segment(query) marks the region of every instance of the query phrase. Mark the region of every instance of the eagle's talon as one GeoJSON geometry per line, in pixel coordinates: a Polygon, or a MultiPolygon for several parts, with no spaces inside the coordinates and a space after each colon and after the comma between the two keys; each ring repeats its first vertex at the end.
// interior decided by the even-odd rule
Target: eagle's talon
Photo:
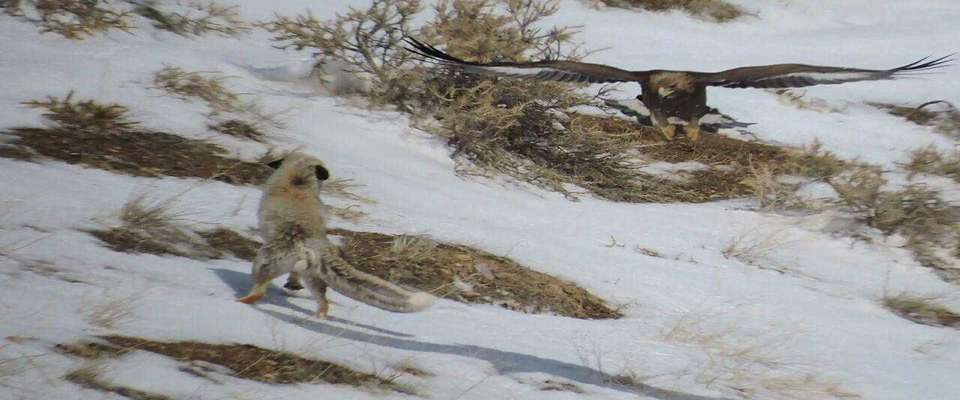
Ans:
{"type": "Polygon", "coordinates": [[[668,141],[672,141],[676,134],[677,127],[674,125],[669,125],[664,127],[660,127],[661,132],[666,139],[668,141]]]}

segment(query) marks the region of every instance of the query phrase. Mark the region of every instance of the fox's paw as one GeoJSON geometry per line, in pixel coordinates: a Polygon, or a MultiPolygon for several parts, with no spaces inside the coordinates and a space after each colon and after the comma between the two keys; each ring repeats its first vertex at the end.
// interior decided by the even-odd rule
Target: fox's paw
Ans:
{"type": "Polygon", "coordinates": [[[263,298],[265,296],[262,294],[258,294],[254,293],[256,294],[251,294],[241,298],[237,299],[237,301],[243,303],[248,304],[252,304],[263,298]]]}

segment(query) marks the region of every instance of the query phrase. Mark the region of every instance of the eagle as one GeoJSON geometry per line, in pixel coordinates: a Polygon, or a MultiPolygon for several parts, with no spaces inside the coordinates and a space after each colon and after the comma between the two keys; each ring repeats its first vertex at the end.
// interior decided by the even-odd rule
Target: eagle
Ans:
{"type": "Polygon", "coordinates": [[[712,109],[706,105],[706,87],[747,88],[789,88],[872,80],[887,80],[944,67],[953,62],[953,55],[932,59],[927,57],[896,68],[879,70],[799,64],[779,64],[741,67],[717,72],[662,70],[629,71],[606,65],[564,60],[547,60],[531,62],[500,62],[482,63],[467,61],[450,55],[430,45],[407,36],[407,50],[426,58],[466,72],[517,78],[583,83],[638,82],[641,87],[641,94],[637,96],[650,111],[650,119],[667,140],[672,140],[681,125],[689,141],[697,141],[700,135],[700,119],[712,109]]]}

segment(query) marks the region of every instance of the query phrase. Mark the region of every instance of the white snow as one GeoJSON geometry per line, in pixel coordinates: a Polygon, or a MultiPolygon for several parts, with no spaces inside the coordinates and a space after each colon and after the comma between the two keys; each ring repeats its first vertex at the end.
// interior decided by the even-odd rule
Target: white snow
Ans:
{"type": "MultiPolygon", "coordinates": [[[[280,112],[286,127],[271,132],[271,145],[313,153],[325,161],[334,177],[352,179],[363,186],[354,191],[376,202],[360,206],[370,216],[357,223],[333,220],[337,227],[392,233],[426,234],[441,241],[471,245],[578,284],[624,310],[623,319],[590,321],[440,300],[421,314],[391,314],[333,293],[330,320],[312,320],[313,299],[270,291],[269,299],[254,308],[234,301],[250,284],[248,263],[234,260],[207,261],[113,252],[82,230],[113,224],[115,212],[131,197],[144,193],[163,198],[179,195],[173,207],[197,226],[225,225],[245,231],[254,228],[258,189],[197,180],[135,178],[57,162],[29,163],[0,158],[0,247],[0,266],[0,399],[115,398],[58,379],[83,363],[51,351],[53,345],[114,333],[158,339],[250,344],[287,351],[389,376],[397,365],[408,363],[435,375],[399,378],[430,399],[735,399],[741,386],[759,390],[756,399],[781,399],[773,385],[800,378],[803,399],[827,398],[826,385],[801,381],[809,375],[867,399],[952,399],[959,393],[960,331],[914,324],[886,311],[878,301],[885,294],[939,295],[948,306],[960,307],[957,289],[918,265],[909,252],[874,231],[872,244],[844,235],[848,222],[833,214],[789,216],[753,211],[746,200],[699,204],[622,204],[586,198],[574,203],[555,193],[455,174],[448,146],[411,126],[402,114],[358,108],[305,86],[308,53],[274,49],[263,31],[239,38],[185,38],[159,31],[140,19],[133,34],[114,32],[77,42],[38,32],[33,25],[2,14],[0,29],[0,128],[42,125],[41,113],[20,103],[75,91],[76,98],[124,104],[144,126],[219,143],[241,157],[253,159],[269,147],[220,137],[205,130],[205,105],[178,100],[151,88],[152,74],[166,65],[227,74],[229,87],[255,97],[265,109],[280,112]],[[91,314],[113,307],[125,312],[111,330],[91,323],[91,314]],[[584,394],[538,390],[545,380],[574,383],[584,394]],[[610,376],[629,372],[645,383],[639,389],[610,383],[610,376]],[[747,257],[729,258],[722,253],[734,242],[754,248],[747,257]],[[646,256],[639,248],[657,250],[663,257],[646,256]]],[[[713,24],[678,13],[637,13],[613,8],[595,9],[578,0],[564,0],[550,24],[584,25],[579,38],[590,48],[610,48],[585,59],[628,69],[720,70],[739,66],[791,62],[883,69],[927,56],[958,51],[960,2],[949,0],[735,1],[756,14],[727,24],[713,24]]],[[[767,142],[804,146],[816,138],[838,156],[879,164],[897,174],[909,151],[929,145],[952,150],[954,141],[864,104],[868,102],[919,103],[940,98],[960,105],[960,69],[953,67],[915,79],[810,87],[805,95],[837,106],[841,113],[821,113],[782,105],[771,92],[753,89],[710,89],[709,104],[740,121],[757,122],[748,129],[767,142]]],[[[135,352],[104,364],[102,376],[115,383],[181,398],[383,399],[412,396],[325,384],[265,385],[211,372],[219,384],[179,371],[181,363],[149,353],[135,352]]],[[[245,17],[252,20],[309,11],[322,19],[367,1],[238,0],[245,17]]],[[[631,82],[620,87],[631,98],[640,88],[631,82]]],[[[662,172],[698,167],[650,165],[662,172]]],[[[936,183],[957,192],[952,181],[936,183]]]]}

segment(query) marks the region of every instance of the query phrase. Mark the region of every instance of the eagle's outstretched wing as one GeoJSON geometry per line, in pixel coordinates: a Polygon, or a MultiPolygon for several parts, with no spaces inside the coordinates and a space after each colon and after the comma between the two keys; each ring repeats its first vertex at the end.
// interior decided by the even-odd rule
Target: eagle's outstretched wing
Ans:
{"type": "Polygon", "coordinates": [[[954,55],[950,55],[931,60],[927,57],[906,65],[886,70],[877,70],[795,64],[781,64],[760,66],[742,67],[714,73],[697,73],[697,81],[710,86],[737,88],[781,88],[800,87],[824,84],[835,84],[858,81],[894,79],[901,76],[908,76],[912,73],[932,70],[950,65],[954,55]]]}
{"type": "Polygon", "coordinates": [[[473,73],[521,78],[570,82],[593,83],[624,82],[636,81],[642,78],[646,72],[632,72],[604,65],[569,61],[543,61],[523,63],[502,62],[488,63],[478,63],[463,60],[450,55],[430,45],[409,37],[405,41],[411,46],[407,50],[429,59],[473,73]]]}

